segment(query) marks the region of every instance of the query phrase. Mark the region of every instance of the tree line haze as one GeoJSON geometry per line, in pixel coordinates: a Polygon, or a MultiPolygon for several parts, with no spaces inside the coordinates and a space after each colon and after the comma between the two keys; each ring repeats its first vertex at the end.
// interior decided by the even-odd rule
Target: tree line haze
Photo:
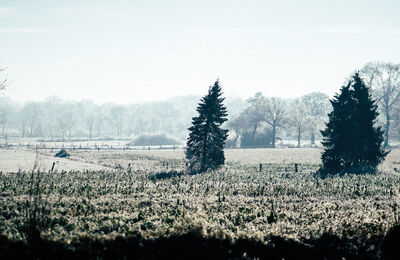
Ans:
{"type": "MultiPolygon", "coordinates": [[[[0,99],[0,133],[2,138],[40,138],[50,141],[96,140],[105,139],[134,139],[140,137],[145,140],[144,136],[154,135],[169,138],[161,138],[148,144],[144,141],[143,145],[156,145],[172,144],[170,140],[174,140],[178,143],[183,144],[188,136],[187,130],[194,115],[199,96],[185,96],[177,97],[164,101],[130,104],[116,104],[112,103],[98,104],[90,100],[74,101],[65,100],[58,97],[49,97],[42,101],[20,103],[3,95],[0,99]]],[[[330,97],[323,93],[316,91],[300,97],[292,99],[268,96],[268,89],[258,92],[246,100],[238,97],[228,97],[225,102],[228,114],[228,121],[224,123],[223,127],[230,130],[226,146],[230,148],[243,148],[274,147],[281,144],[283,140],[292,140],[294,145],[299,147],[303,145],[317,145],[321,137],[320,130],[324,128],[328,113],[331,111],[330,97]]],[[[367,86],[372,90],[373,96],[377,101],[379,113],[378,124],[382,125],[385,132],[385,146],[400,139],[400,64],[372,62],[365,65],[360,71],[360,75],[364,80],[367,86]]],[[[6,79],[1,80],[2,88],[6,87],[6,79]]],[[[4,75],[4,67],[0,72],[4,75]]],[[[224,86],[222,78],[221,83],[224,86]]]]}

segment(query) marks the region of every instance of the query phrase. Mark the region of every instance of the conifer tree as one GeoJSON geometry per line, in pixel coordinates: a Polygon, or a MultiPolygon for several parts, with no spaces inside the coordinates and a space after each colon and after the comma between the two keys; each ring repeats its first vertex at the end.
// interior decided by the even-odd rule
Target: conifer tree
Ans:
{"type": "Polygon", "coordinates": [[[340,95],[336,94],[334,98],[330,101],[333,107],[333,111],[328,114],[329,121],[326,125],[326,129],[321,132],[325,149],[321,157],[323,164],[322,171],[325,173],[335,174],[340,173],[358,173],[375,172],[378,164],[382,162],[388,153],[382,146],[384,132],[381,128],[381,126],[375,127],[378,115],[376,101],[372,99],[369,89],[364,83],[357,72],[352,78],[347,85],[341,88],[340,95]]]}
{"type": "Polygon", "coordinates": [[[227,110],[223,103],[222,90],[218,79],[209,89],[207,94],[201,99],[196,110],[199,114],[198,116],[192,118],[192,126],[188,129],[190,132],[187,142],[186,157],[189,161],[189,170],[193,172],[202,172],[208,169],[216,169],[225,163],[224,150],[225,142],[228,135],[228,130],[222,129],[221,126],[227,119],[227,110]]]}

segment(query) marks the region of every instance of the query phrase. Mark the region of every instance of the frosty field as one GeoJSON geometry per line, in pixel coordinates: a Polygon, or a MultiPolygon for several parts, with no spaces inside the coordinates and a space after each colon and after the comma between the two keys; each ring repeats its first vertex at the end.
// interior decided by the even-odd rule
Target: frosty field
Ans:
{"type": "MultiPolygon", "coordinates": [[[[266,149],[226,150],[227,165],[217,171],[194,175],[182,173],[185,166],[183,150],[117,151],[71,151],[72,156],[67,159],[54,158],[49,150],[41,150],[35,164],[42,173],[35,173],[34,180],[38,185],[44,207],[48,206],[41,228],[41,237],[47,241],[57,241],[68,246],[86,239],[101,240],[112,240],[116,238],[140,237],[146,241],[177,236],[194,232],[205,239],[215,238],[233,242],[242,239],[259,242],[269,247],[276,237],[295,242],[307,248],[318,248],[319,238],[329,235],[335,238],[332,247],[338,255],[349,257],[376,257],[383,235],[399,221],[398,206],[400,202],[400,176],[396,173],[400,158],[400,150],[392,150],[377,176],[349,176],[321,179],[314,174],[319,166],[320,149],[266,149]],[[53,162],[57,162],[53,173],[48,173],[53,162]],[[295,172],[293,163],[298,163],[299,172],[295,172]],[[259,171],[259,163],[263,163],[263,170],[259,171]]],[[[10,241],[23,241],[27,238],[24,229],[28,208],[26,202],[31,192],[32,177],[30,173],[35,163],[36,154],[33,149],[20,148],[0,151],[0,234],[10,241]]]]}
{"type": "MultiPolygon", "coordinates": [[[[74,170],[78,171],[87,170],[98,170],[115,169],[118,164],[123,168],[128,168],[129,163],[132,169],[149,169],[163,161],[172,160],[172,167],[183,169],[185,156],[183,149],[175,149],[129,150],[125,151],[119,150],[94,150],[91,146],[92,150],[87,151],[77,150],[68,150],[72,156],[68,158],[55,158],[54,155],[59,149],[39,149],[40,169],[44,171],[50,170],[54,161],[55,165],[54,170],[63,171],[67,171],[74,170]]],[[[225,152],[226,161],[228,165],[238,163],[242,165],[252,165],[257,168],[260,163],[265,164],[276,164],[289,165],[295,163],[306,165],[317,165],[321,163],[320,159],[321,149],[315,148],[279,148],[275,149],[226,149],[225,152]]],[[[13,149],[6,149],[0,150],[0,171],[5,172],[29,171],[32,170],[36,156],[36,150],[32,148],[17,148],[13,149]]],[[[383,164],[379,166],[379,170],[384,173],[395,173],[400,172],[400,149],[393,149],[389,154],[383,164]]],[[[165,169],[163,166],[158,169],[165,169]]],[[[307,166],[302,169],[306,170],[307,166]]]]}

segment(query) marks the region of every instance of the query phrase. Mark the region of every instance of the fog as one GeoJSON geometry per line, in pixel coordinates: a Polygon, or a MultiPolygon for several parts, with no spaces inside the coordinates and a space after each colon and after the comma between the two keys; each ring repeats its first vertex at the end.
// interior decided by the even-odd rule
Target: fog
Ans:
{"type": "MultiPolygon", "coordinates": [[[[163,145],[185,145],[192,117],[196,116],[196,108],[200,100],[201,96],[183,96],[161,101],[128,104],[98,103],[90,100],[72,101],[53,96],[40,101],[20,102],[4,96],[0,98],[1,134],[3,141],[25,138],[32,139],[41,142],[60,142],[122,140],[136,146],[163,145]]],[[[324,123],[330,110],[329,97],[321,92],[314,92],[297,98],[287,99],[265,96],[260,91],[247,100],[237,97],[227,97],[224,101],[228,111],[228,121],[224,124],[224,128],[229,129],[228,148],[250,148],[282,146],[294,146],[301,147],[318,146],[320,135],[319,130],[324,129],[324,123]],[[276,117],[278,109],[283,113],[276,117]],[[273,128],[276,132],[273,137],[273,128]],[[275,120],[275,126],[271,120],[275,120]]],[[[397,137],[396,132],[396,126],[393,130],[393,137],[397,137]]]]}

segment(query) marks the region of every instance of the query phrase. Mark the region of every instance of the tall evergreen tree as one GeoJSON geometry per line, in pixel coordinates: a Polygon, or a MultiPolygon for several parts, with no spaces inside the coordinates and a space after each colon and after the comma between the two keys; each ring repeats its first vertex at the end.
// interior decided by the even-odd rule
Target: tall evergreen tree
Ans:
{"type": "Polygon", "coordinates": [[[333,111],[328,114],[329,121],[326,125],[326,129],[321,132],[325,149],[321,157],[323,164],[322,170],[326,173],[336,174],[345,172],[354,173],[375,172],[377,165],[382,162],[388,153],[382,146],[384,131],[379,127],[374,126],[377,120],[378,115],[376,101],[372,99],[369,89],[364,83],[357,72],[352,78],[347,85],[341,88],[340,95],[336,94],[334,98],[330,101],[333,107],[333,111]]]}
{"type": "Polygon", "coordinates": [[[222,90],[218,80],[208,89],[208,94],[201,99],[196,110],[199,114],[198,116],[192,118],[192,125],[188,130],[190,131],[189,136],[187,141],[186,156],[190,163],[189,167],[189,171],[202,172],[208,169],[216,169],[225,163],[224,150],[225,142],[228,135],[228,130],[222,129],[221,126],[227,119],[227,110],[223,103],[222,90]]]}

